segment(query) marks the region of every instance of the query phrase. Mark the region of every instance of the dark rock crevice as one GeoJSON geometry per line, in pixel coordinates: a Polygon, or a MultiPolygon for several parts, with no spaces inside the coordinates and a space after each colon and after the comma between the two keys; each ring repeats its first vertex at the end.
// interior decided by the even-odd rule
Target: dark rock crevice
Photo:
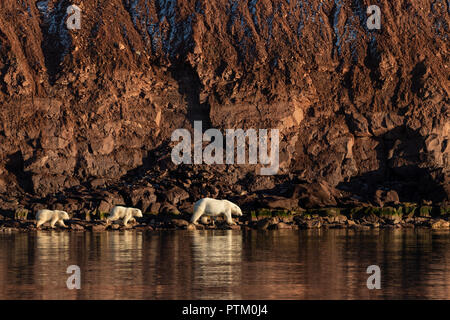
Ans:
{"type": "Polygon", "coordinates": [[[170,68],[170,72],[173,78],[177,81],[179,93],[186,99],[187,107],[187,117],[193,126],[194,121],[202,121],[202,124],[204,131],[212,126],[210,116],[210,107],[208,101],[200,101],[200,95],[203,88],[199,76],[193,67],[187,63],[176,63],[170,68]]]}

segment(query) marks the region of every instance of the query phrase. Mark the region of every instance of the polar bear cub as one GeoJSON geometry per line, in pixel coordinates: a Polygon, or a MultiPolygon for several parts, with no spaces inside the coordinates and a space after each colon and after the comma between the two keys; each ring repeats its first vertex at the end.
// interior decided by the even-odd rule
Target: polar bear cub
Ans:
{"type": "Polygon", "coordinates": [[[142,212],[140,209],[120,206],[114,206],[111,210],[107,219],[106,220],[108,224],[111,221],[115,221],[119,219],[123,219],[123,224],[127,227],[127,223],[131,220],[135,221],[135,217],[139,218],[143,217],[142,212]]]}
{"type": "Polygon", "coordinates": [[[61,226],[66,228],[68,227],[64,224],[64,220],[66,220],[70,219],[70,218],[67,212],[58,210],[54,210],[42,209],[36,213],[36,228],[38,228],[42,225],[48,222],[50,222],[51,228],[54,228],[56,223],[61,226]]]}
{"type": "Polygon", "coordinates": [[[227,223],[231,225],[235,225],[232,219],[232,215],[242,216],[242,212],[240,208],[235,204],[227,200],[220,200],[209,198],[204,198],[197,201],[194,205],[194,209],[193,214],[191,219],[191,223],[196,224],[198,219],[203,216],[210,216],[215,217],[220,215],[224,215],[227,223]]]}

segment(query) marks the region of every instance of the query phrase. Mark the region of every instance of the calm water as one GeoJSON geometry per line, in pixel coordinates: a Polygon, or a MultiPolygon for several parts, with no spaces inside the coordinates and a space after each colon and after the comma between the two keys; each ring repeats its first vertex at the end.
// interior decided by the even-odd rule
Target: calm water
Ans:
{"type": "Polygon", "coordinates": [[[96,233],[42,232],[32,233],[0,233],[0,299],[355,299],[415,299],[419,298],[450,299],[450,232],[438,232],[427,230],[354,231],[350,230],[328,230],[302,231],[282,230],[261,232],[219,231],[186,231],[142,233],[133,231],[96,233]],[[366,268],[373,264],[381,266],[382,276],[382,290],[368,290],[366,268]],[[78,265],[81,269],[81,290],[68,290],[66,286],[67,275],[66,270],[69,265],[78,265]]]}

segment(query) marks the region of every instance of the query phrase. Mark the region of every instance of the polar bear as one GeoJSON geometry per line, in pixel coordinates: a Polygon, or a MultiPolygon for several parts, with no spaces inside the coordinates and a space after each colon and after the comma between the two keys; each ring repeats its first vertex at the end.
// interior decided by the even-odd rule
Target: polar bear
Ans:
{"type": "Polygon", "coordinates": [[[135,217],[141,218],[143,215],[141,210],[136,208],[132,208],[120,206],[114,206],[111,210],[107,219],[106,220],[108,225],[111,221],[115,221],[119,219],[123,219],[123,223],[126,227],[129,221],[134,220],[135,222],[135,217]]]}
{"type": "Polygon", "coordinates": [[[191,223],[196,224],[198,219],[203,215],[215,217],[221,215],[225,215],[226,221],[229,225],[235,225],[232,219],[232,215],[243,216],[241,209],[235,204],[227,200],[220,200],[209,198],[204,198],[197,201],[194,205],[194,209],[193,214],[191,219],[191,223]]]}
{"type": "Polygon", "coordinates": [[[67,226],[65,225],[63,220],[67,220],[70,219],[70,218],[67,212],[58,210],[54,210],[42,209],[36,213],[36,228],[40,228],[39,227],[47,222],[50,222],[51,228],[54,228],[56,223],[61,226],[67,228],[67,226]]]}

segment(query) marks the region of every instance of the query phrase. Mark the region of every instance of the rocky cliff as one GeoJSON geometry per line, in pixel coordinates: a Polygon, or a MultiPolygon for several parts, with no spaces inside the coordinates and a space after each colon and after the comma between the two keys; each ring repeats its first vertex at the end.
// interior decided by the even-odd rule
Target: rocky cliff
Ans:
{"type": "Polygon", "coordinates": [[[76,210],[121,202],[137,205],[148,211],[161,211],[192,202],[201,196],[232,197],[255,204],[263,202],[271,195],[275,206],[315,207],[369,202],[382,205],[386,201],[418,202],[423,201],[446,202],[450,193],[449,178],[449,60],[448,47],[450,2],[441,0],[394,1],[386,0],[251,0],[247,1],[231,0],[84,0],[3,0],[0,5],[0,190],[4,210],[20,205],[61,203],[76,210]],[[178,128],[192,129],[194,119],[203,121],[203,128],[278,128],[280,132],[280,173],[275,176],[257,176],[255,165],[173,165],[170,156],[172,132],[178,128]],[[368,30],[366,7],[373,3],[381,7],[381,30],[368,30]],[[68,31],[66,9],[72,3],[81,8],[81,29],[68,31]]]}

